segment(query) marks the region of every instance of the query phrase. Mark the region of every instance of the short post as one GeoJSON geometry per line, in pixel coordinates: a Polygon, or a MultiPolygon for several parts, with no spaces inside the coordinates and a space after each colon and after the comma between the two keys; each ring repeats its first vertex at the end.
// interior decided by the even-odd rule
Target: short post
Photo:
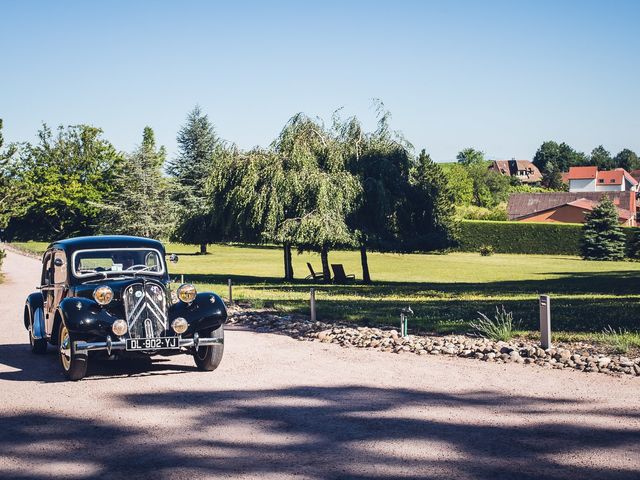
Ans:
{"type": "Polygon", "coordinates": [[[547,349],[551,348],[551,321],[550,298],[548,295],[541,295],[539,299],[540,317],[540,328],[541,346],[543,349],[547,349]]]}
{"type": "Polygon", "coordinates": [[[181,274],[181,284],[184,284],[184,274],[181,274]]]}
{"type": "Polygon", "coordinates": [[[230,306],[232,304],[233,304],[232,285],[232,280],[230,277],[228,280],[228,296],[230,306]]]}
{"type": "Polygon", "coordinates": [[[411,307],[406,307],[401,310],[400,321],[400,333],[402,337],[408,337],[408,317],[414,313],[411,307]]]}
{"type": "Polygon", "coordinates": [[[311,322],[316,322],[316,310],[315,293],[315,289],[311,287],[310,292],[310,312],[311,322]]]}

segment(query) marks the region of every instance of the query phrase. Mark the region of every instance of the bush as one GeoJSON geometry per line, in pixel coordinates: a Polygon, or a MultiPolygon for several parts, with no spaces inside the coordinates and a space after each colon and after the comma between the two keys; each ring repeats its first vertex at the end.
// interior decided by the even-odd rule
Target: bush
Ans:
{"type": "Polygon", "coordinates": [[[1,249],[0,250],[0,268],[2,267],[3,261],[6,255],[5,251],[1,249]]]}
{"type": "Polygon", "coordinates": [[[475,322],[471,322],[471,327],[475,329],[481,336],[490,340],[497,341],[508,341],[512,339],[514,335],[514,331],[513,312],[507,312],[503,305],[500,310],[496,306],[496,313],[493,320],[489,319],[485,314],[478,312],[480,316],[475,322]]]}
{"type": "Polygon", "coordinates": [[[493,254],[494,250],[492,246],[490,245],[482,245],[479,250],[480,255],[483,256],[490,256],[493,254]]]}
{"type": "Polygon", "coordinates": [[[472,205],[462,205],[456,206],[456,217],[460,219],[477,220],[483,220],[506,221],[507,217],[506,204],[503,203],[491,209],[472,205]]]}
{"type": "MultiPolygon", "coordinates": [[[[458,250],[468,252],[478,252],[483,245],[491,245],[496,253],[531,254],[572,255],[581,256],[582,224],[545,223],[497,221],[461,220],[460,225],[460,230],[458,250]]],[[[640,258],[640,228],[625,227],[621,229],[625,233],[627,255],[631,258],[640,258]]]]}

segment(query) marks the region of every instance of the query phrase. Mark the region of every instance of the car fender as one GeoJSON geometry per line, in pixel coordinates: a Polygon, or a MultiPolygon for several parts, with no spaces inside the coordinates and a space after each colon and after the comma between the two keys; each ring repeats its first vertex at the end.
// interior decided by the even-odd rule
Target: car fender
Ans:
{"type": "Polygon", "coordinates": [[[189,325],[188,330],[182,336],[190,337],[195,332],[207,329],[215,329],[227,321],[227,310],[223,301],[217,294],[210,292],[202,292],[197,294],[195,300],[188,304],[180,301],[169,308],[169,318],[170,322],[179,317],[184,318],[189,325]]]}
{"type": "Polygon", "coordinates": [[[35,339],[45,338],[46,335],[45,330],[44,314],[33,316],[36,309],[40,308],[43,313],[44,313],[44,298],[41,292],[34,292],[28,296],[25,304],[24,315],[23,319],[25,327],[28,331],[29,327],[30,318],[34,316],[33,335],[35,339]]]}
{"type": "Polygon", "coordinates": [[[114,321],[118,318],[92,300],[87,298],[75,297],[69,297],[62,300],[59,304],[54,325],[54,331],[57,331],[60,322],[64,322],[68,330],[76,339],[90,341],[97,338],[104,340],[106,336],[111,334],[111,327],[114,321]]]}

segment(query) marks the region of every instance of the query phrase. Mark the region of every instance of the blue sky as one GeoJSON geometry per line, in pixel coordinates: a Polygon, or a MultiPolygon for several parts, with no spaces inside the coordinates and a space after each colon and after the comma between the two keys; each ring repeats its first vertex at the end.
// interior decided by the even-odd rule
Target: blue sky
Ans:
{"type": "Polygon", "coordinates": [[[0,0],[0,117],[4,118],[6,140],[34,140],[41,121],[50,125],[88,123],[104,128],[105,136],[121,150],[131,150],[140,140],[144,125],[154,127],[158,141],[174,154],[176,133],[189,110],[198,103],[215,124],[219,135],[243,148],[269,144],[290,116],[300,111],[328,119],[334,109],[344,107],[344,113],[358,115],[369,128],[373,126],[372,98],[381,98],[393,115],[392,126],[404,133],[417,149],[426,148],[438,162],[452,160],[460,149],[471,145],[496,158],[530,158],[543,140],[565,141],[584,152],[601,143],[614,154],[625,146],[640,152],[640,1],[440,1],[366,1],[278,2],[150,1],[50,2],[0,0]]]}

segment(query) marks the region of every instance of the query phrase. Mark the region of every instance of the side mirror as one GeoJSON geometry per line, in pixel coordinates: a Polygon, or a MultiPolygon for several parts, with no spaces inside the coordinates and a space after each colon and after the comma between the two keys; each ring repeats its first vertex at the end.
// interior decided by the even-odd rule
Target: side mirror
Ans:
{"type": "Polygon", "coordinates": [[[171,254],[169,258],[170,262],[173,263],[177,263],[179,259],[178,255],[176,254],[171,254]]]}
{"type": "Polygon", "coordinates": [[[59,257],[54,259],[54,265],[57,267],[62,267],[64,265],[64,261],[60,258],[59,257]]]}

